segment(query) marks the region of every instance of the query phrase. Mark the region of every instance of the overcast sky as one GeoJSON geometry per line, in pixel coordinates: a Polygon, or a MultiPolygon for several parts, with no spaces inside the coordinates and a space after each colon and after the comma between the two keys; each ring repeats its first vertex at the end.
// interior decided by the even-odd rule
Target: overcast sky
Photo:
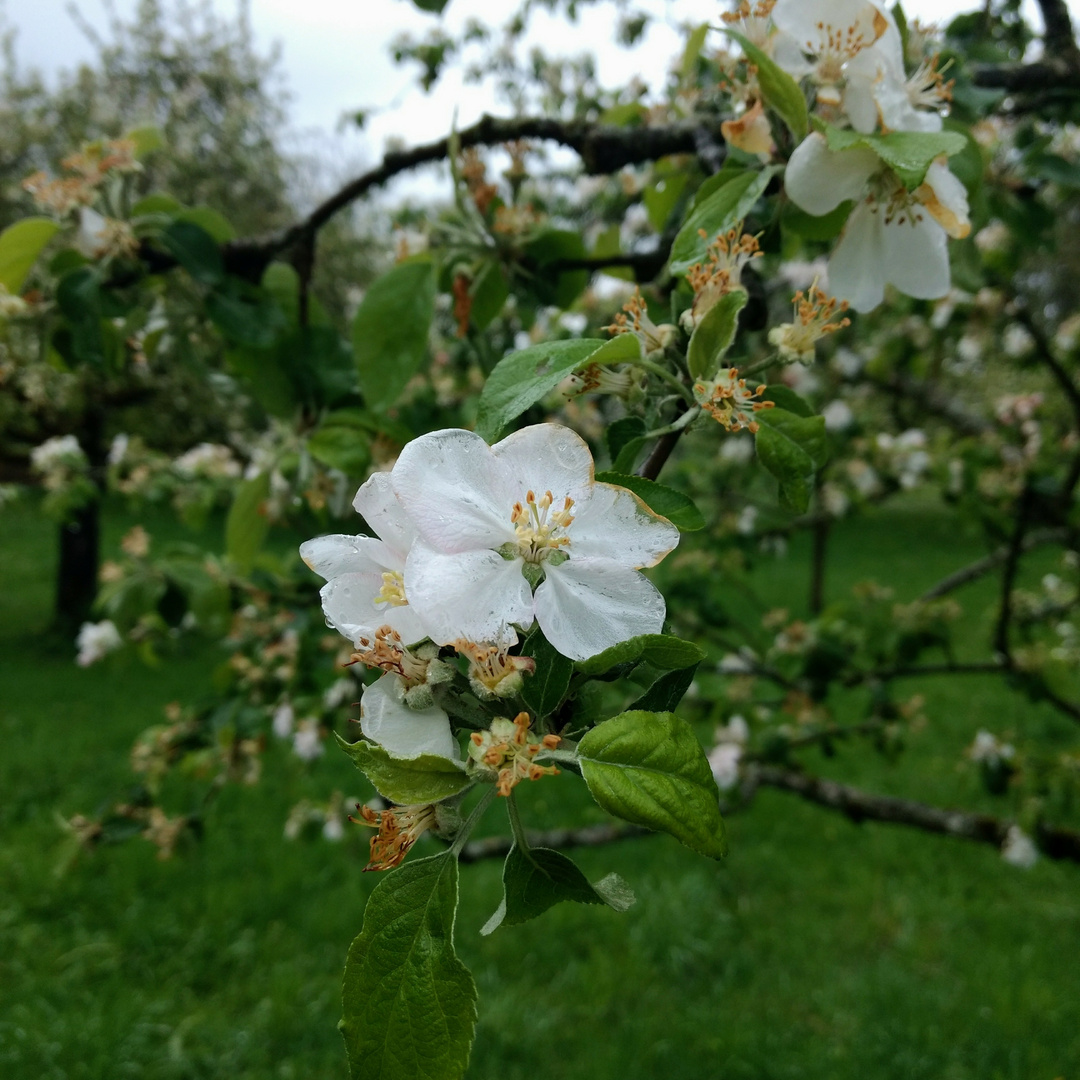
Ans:
{"type": "MultiPolygon", "coordinates": [[[[496,105],[488,92],[464,85],[456,73],[441,81],[431,96],[415,88],[415,67],[397,68],[387,54],[393,36],[405,30],[418,34],[440,24],[437,17],[418,11],[410,0],[252,0],[251,18],[256,38],[263,51],[278,42],[282,50],[282,68],[292,99],[290,118],[294,132],[318,133],[350,166],[379,157],[387,137],[397,135],[412,143],[435,138],[449,130],[456,108],[460,127],[496,105]],[[333,135],[343,111],[372,107],[382,109],[362,135],[333,135]]],[[[599,54],[601,83],[613,87],[626,80],[628,70],[638,73],[651,85],[659,85],[682,44],[671,24],[677,20],[712,21],[730,6],[717,0],[635,0],[633,7],[659,17],[629,62],[624,51],[609,47],[614,24],[611,4],[587,5],[578,23],[570,26],[539,11],[534,17],[535,35],[549,52],[569,54],[592,49],[599,54]]],[[[68,13],[66,0],[0,0],[6,23],[17,30],[17,53],[21,63],[51,73],[93,58],[93,49],[68,13]]],[[[512,6],[493,0],[450,0],[443,19],[451,33],[472,16],[486,20],[494,8],[502,19],[512,6]]],[[[978,0],[904,0],[907,14],[931,23],[979,5],[978,0]]],[[[107,25],[105,0],[77,0],[85,20],[104,31],[107,25]]],[[[223,15],[235,15],[238,0],[212,0],[213,7],[223,15]]],[[[137,0],[112,0],[117,12],[126,16],[135,9],[137,0]]],[[[1080,0],[1068,0],[1075,18],[1080,11],[1080,0]]]]}

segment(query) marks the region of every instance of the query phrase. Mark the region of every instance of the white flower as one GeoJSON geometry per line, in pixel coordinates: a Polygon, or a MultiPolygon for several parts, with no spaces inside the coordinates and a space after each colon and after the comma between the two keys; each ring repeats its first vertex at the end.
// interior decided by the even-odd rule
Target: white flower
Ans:
{"type": "Polygon", "coordinates": [[[344,837],[345,833],[343,821],[339,815],[335,814],[329,814],[326,818],[322,830],[322,834],[325,839],[332,842],[340,842],[344,837]]]}
{"type": "Polygon", "coordinates": [[[722,791],[730,790],[738,782],[739,774],[739,765],[743,752],[741,745],[733,742],[725,742],[717,745],[708,753],[708,759],[713,775],[718,787],[722,791]]]}
{"type": "Polygon", "coordinates": [[[850,428],[856,419],[853,412],[846,402],[836,399],[829,403],[822,411],[826,429],[835,432],[841,432],[850,428]]]}
{"type": "Polygon", "coordinates": [[[968,757],[974,762],[993,766],[1001,762],[1012,760],[1015,755],[1015,748],[1010,744],[1001,742],[991,733],[985,730],[981,730],[976,733],[974,741],[967,751],[968,757]]]}
{"type": "Polygon", "coordinates": [[[300,553],[307,566],[328,580],[320,594],[327,623],[356,644],[363,638],[373,638],[380,627],[390,625],[407,645],[429,636],[405,592],[406,558],[417,531],[391,489],[390,473],[375,473],[359,489],[352,504],[376,533],[375,537],[337,534],[315,538],[301,545],[300,553]]]}
{"type": "Polygon", "coordinates": [[[72,435],[53,436],[32,450],[30,456],[32,468],[37,472],[46,473],[65,466],[78,467],[86,463],[86,456],[80,445],[76,436],[72,435]]]}
{"type": "Polygon", "coordinates": [[[356,690],[356,682],[350,678],[339,678],[323,692],[323,707],[330,710],[336,709],[347,703],[354,697],[356,690]]]}
{"type": "Polygon", "coordinates": [[[78,633],[76,642],[78,650],[76,661],[79,666],[86,667],[102,659],[111,652],[121,647],[123,641],[114,623],[110,619],[97,623],[84,622],[78,633]]]}
{"type": "Polygon", "coordinates": [[[130,255],[137,251],[139,244],[131,227],[127,222],[105,217],[90,207],[80,207],[79,229],[76,238],[76,246],[80,252],[88,258],[93,259],[109,256],[130,255]]]}
{"type": "Polygon", "coordinates": [[[719,451],[720,460],[738,465],[746,464],[752,459],[754,451],[754,442],[751,436],[734,436],[736,437],[725,438],[721,443],[719,451]]]}
{"type": "Polygon", "coordinates": [[[906,295],[921,299],[936,299],[947,295],[950,285],[947,237],[962,238],[970,231],[965,187],[939,159],[930,165],[923,184],[911,193],[871,150],[860,147],[839,151],[829,150],[824,134],[813,132],[798,146],[789,161],[785,178],[786,192],[799,207],[815,216],[825,215],[847,200],[858,200],[829,262],[830,289],[858,312],[869,312],[883,300],[885,286],[890,283],[906,295]]]}
{"type": "Polygon", "coordinates": [[[1011,825],[1001,849],[1001,855],[1004,860],[1012,865],[1024,869],[1029,869],[1037,862],[1039,855],[1038,849],[1033,840],[1016,825],[1011,825]]]}
{"type": "Polygon", "coordinates": [[[107,460],[109,465],[115,466],[120,464],[124,459],[127,453],[130,443],[130,438],[127,434],[119,433],[112,440],[110,446],[107,460]]]}
{"type": "Polygon", "coordinates": [[[288,701],[279,704],[273,712],[271,725],[274,735],[281,739],[287,738],[293,733],[295,718],[293,707],[288,701]]]}
{"type": "Polygon", "coordinates": [[[420,533],[408,556],[405,573],[410,601],[419,609],[432,639],[442,645],[460,638],[499,644],[511,623],[527,628],[536,619],[550,643],[564,656],[581,660],[633,636],[661,631],[665,614],[664,597],[637,570],[657,563],[679,542],[678,530],[626,489],[594,481],[592,456],[583,440],[567,428],[545,423],[518,431],[491,448],[475,433],[452,428],[422,436],[406,446],[391,473],[393,488],[420,533]],[[544,577],[533,595],[532,584],[544,577]]]}
{"type": "Polygon", "coordinates": [[[318,722],[315,718],[309,717],[300,721],[293,735],[293,752],[303,760],[309,762],[316,759],[324,753],[324,747],[321,739],[318,722]]]}
{"type": "Polygon", "coordinates": [[[424,708],[411,708],[406,699],[408,684],[399,674],[387,673],[364,689],[361,701],[361,731],[366,738],[382,746],[388,753],[399,758],[415,758],[423,754],[431,754],[460,761],[460,753],[452,734],[448,715],[435,705],[424,708]]]}
{"type": "Polygon", "coordinates": [[[242,471],[230,448],[221,444],[201,443],[185,452],[172,463],[177,473],[186,478],[201,476],[212,478],[232,479],[240,477],[242,471]]]}

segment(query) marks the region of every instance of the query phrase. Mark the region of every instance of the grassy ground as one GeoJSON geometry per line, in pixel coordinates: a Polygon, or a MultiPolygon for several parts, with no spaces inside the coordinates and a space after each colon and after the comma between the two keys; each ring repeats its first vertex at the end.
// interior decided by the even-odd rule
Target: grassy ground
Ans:
{"type": "MultiPolygon", "coordinates": [[[[1042,861],[1027,873],[1004,864],[993,850],[871,823],[859,827],[784,794],[765,791],[748,812],[731,820],[731,857],[716,866],[659,836],[574,856],[591,878],[616,870],[635,886],[639,902],[627,914],[563,905],[522,927],[477,936],[500,895],[498,865],[465,867],[458,949],[479,983],[481,1016],[471,1080],[722,1078],[726,1080],[1050,1080],[1080,1076],[1080,869],[1042,861]]],[[[28,505],[4,515],[0,585],[0,1075],[9,1080],[96,1078],[332,1078],[346,1075],[336,1024],[341,966],[372,885],[359,834],[338,845],[284,843],[283,816],[297,798],[362,787],[344,756],[308,766],[271,757],[259,788],[227,791],[214,810],[206,839],[166,864],[142,841],[107,850],[56,874],[63,841],[55,816],[94,809],[131,783],[125,757],[135,734],[159,718],[162,704],[202,688],[212,656],[195,648],[157,669],[76,669],[72,650],[41,635],[50,604],[53,531],[28,505]]],[[[943,804],[982,805],[975,781],[955,764],[975,725],[1072,738],[1067,727],[986,679],[923,685],[933,722],[896,765],[852,753],[808,764],[872,789],[921,796],[943,804]]],[[[914,592],[980,548],[932,512],[887,512],[840,530],[829,569],[832,594],[875,574],[914,592]]],[[[529,786],[525,819],[539,825],[556,821],[555,795],[585,807],[588,798],[567,778],[529,786]]],[[[804,554],[796,548],[788,559],[759,567],[755,576],[778,595],[805,576],[804,554]]],[[[967,628],[984,640],[983,607],[976,601],[967,628]]],[[[128,523],[114,514],[111,542],[128,523]]]]}

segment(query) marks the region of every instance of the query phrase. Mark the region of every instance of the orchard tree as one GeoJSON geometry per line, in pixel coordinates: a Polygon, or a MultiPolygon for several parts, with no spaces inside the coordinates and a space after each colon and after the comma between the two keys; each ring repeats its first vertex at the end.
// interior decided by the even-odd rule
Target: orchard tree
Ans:
{"type": "MultiPolygon", "coordinates": [[[[354,1077],[461,1077],[467,1066],[476,1015],[476,987],[453,949],[459,863],[502,857],[504,894],[482,932],[504,932],[562,901],[627,908],[633,887],[613,874],[591,883],[562,851],[659,830],[713,860],[727,852],[723,813],[748,811],[760,786],[779,788],[844,814],[989,844],[1017,867],[1043,857],[1080,862],[1077,819],[1080,628],[1080,322],[1054,246],[1077,216],[1080,58],[1065,4],[1043,0],[1042,55],[1026,60],[1034,35],[1011,0],[953,20],[940,34],[870,0],[762,0],[719,12],[716,25],[692,26],[665,91],[599,87],[592,64],[517,55],[533,4],[512,15],[496,50],[489,27],[396,45],[433,87],[445,61],[467,62],[513,89],[514,116],[484,118],[431,144],[391,152],[299,221],[265,237],[224,240],[168,197],[132,205],[103,195],[137,168],[139,139],[85,146],[67,174],[35,179],[34,196],[52,214],[18,222],[0,237],[10,334],[41,333],[30,304],[45,308],[45,341],[66,341],[71,366],[93,366],[123,317],[146,329],[147,296],[187,291],[221,339],[236,391],[274,420],[233,457],[205,448],[187,467],[233,490],[224,553],[162,551],[138,528],[104,569],[99,622],[82,628],[79,659],[88,664],[119,648],[166,649],[162,621],[220,634],[230,657],[207,704],[174,707],[134,747],[142,797],[68,822],[73,852],[141,832],[167,857],[203,821],[166,808],[165,777],[182,773],[211,795],[229,781],[257,782],[261,755],[275,744],[315,763],[332,732],[372,787],[349,820],[372,830],[370,870],[383,872],[346,962],[341,1028],[354,1077]],[[991,675],[1048,717],[1044,735],[1018,738],[971,717],[966,761],[1003,808],[994,815],[869,792],[807,771],[809,748],[900,756],[930,710],[904,680],[965,677],[991,675]],[[979,529],[987,553],[912,597],[876,581],[835,597],[824,574],[833,523],[920,487],[938,492],[957,527],[979,529]],[[449,164],[448,201],[422,215],[402,209],[396,259],[363,293],[346,337],[314,285],[320,234],[338,214],[403,172],[435,161],[449,164]],[[537,781],[556,794],[579,781],[616,823],[535,834],[521,818],[519,786],[537,781]],[[813,539],[808,591],[777,608],[747,588],[746,569],[802,530],[813,539]],[[966,585],[994,576],[998,600],[979,656],[956,650],[966,585]],[[298,556],[276,557],[263,542],[275,523],[307,534],[298,556]],[[471,838],[492,803],[506,808],[508,837],[471,838]],[[580,170],[546,167],[546,143],[574,150],[580,170]],[[1025,570],[1035,550],[1056,562],[1034,588],[1025,570]],[[407,857],[425,832],[444,841],[437,855],[407,857]],[[86,187],[87,161],[105,178],[86,187]]],[[[345,811],[338,796],[292,808],[285,833],[341,839],[345,811]]],[[[148,493],[163,471],[129,441],[111,464],[120,490],[148,493]]],[[[69,443],[37,451],[56,499],[79,488],[69,443]]],[[[632,41],[644,28],[628,15],[621,30],[632,41]]]]}

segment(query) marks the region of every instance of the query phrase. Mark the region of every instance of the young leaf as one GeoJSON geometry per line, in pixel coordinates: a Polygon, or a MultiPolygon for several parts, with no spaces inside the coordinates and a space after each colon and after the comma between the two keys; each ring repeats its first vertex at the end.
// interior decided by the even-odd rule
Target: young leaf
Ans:
{"type": "Polygon", "coordinates": [[[463,766],[439,755],[424,754],[412,759],[396,759],[380,746],[362,740],[351,744],[337,735],[339,745],[384,798],[400,805],[435,803],[459,794],[470,783],[463,766]]]}
{"type": "Polygon", "coordinates": [[[673,275],[683,274],[695,263],[703,260],[708,245],[720,234],[729,230],[748,215],[779,168],[771,166],[759,171],[749,171],[739,174],[719,187],[694,207],[674,241],[670,258],[670,270],[673,275]]]}
{"type": "Polygon", "coordinates": [[[864,134],[848,129],[840,129],[826,124],[824,127],[829,150],[841,151],[855,147],[864,147],[871,150],[898,175],[909,191],[923,184],[928,168],[935,158],[959,153],[967,147],[967,138],[956,131],[920,132],[895,131],[884,134],[864,134]]]}
{"type": "Polygon", "coordinates": [[[646,427],[643,420],[636,416],[628,416],[619,419],[610,424],[605,433],[605,439],[610,456],[613,462],[617,460],[624,447],[633,440],[645,435],[646,427]]]}
{"type": "Polygon", "coordinates": [[[643,695],[631,704],[629,711],[642,710],[653,712],[669,712],[674,710],[679,704],[689,688],[697,671],[697,664],[689,667],[666,672],[653,682],[643,695]]]}
{"type": "Polygon", "coordinates": [[[803,514],[809,506],[810,481],[816,471],[827,462],[829,454],[829,444],[823,418],[819,416],[803,417],[779,407],[756,414],[761,426],[755,436],[758,456],[764,466],[780,483],[781,501],[787,508],[803,514]]]}
{"type": "Polygon", "coordinates": [[[219,247],[211,235],[197,225],[187,221],[174,221],[161,233],[161,242],[195,281],[211,286],[219,284],[224,278],[225,273],[224,264],[219,247]]]}
{"type": "Polygon", "coordinates": [[[574,662],[556,651],[537,626],[527,637],[522,647],[521,655],[533,658],[536,664],[535,674],[524,679],[521,695],[527,707],[539,718],[549,714],[560,705],[568,689],[574,670],[574,662]]]}
{"type": "Polygon", "coordinates": [[[242,481],[238,487],[226,521],[226,554],[242,573],[250,572],[257,554],[267,534],[269,523],[262,506],[269,494],[270,473],[264,472],[250,479],[242,481]]]}
{"type": "Polygon", "coordinates": [[[611,875],[593,887],[570,858],[556,851],[544,848],[522,849],[515,843],[505,861],[503,872],[504,895],[496,911],[480,931],[482,935],[488,935],[501,926],[514,926],[537,917],[559,902],[570,901],[586,904],[607,904],[617,910],[626,910],[633,902],[633,894],[618,875],[611,875]]]}
{"type": "Polygon", "coordinates": [[[694,379],[714,377],[735,337],[740,313],[747,303],[748,295],[743,289],[735,289],[720,298],[707,312],[692,334],[688,349],[688,371],[694,379]]]}
{"type": "Polygon", "coordinates": [[[799,142],[806,137],[809,127],[806,100],[797,82],[763,51],[740,33],[726,29],[727,34],[740,44],[749,60],[757,70],[757,80],[764,101],[781,119],[799,142]]]}
{"type": "Polygon", "coordinates": [[[629,475],[613,471],[603,471],[594,476],[597,481],[627,488],[641,499],[653,512],[666,518],[681,531],[696,531],[705,527],[705,521],[703,515],[690,498],[682,493],[653,481],[633,475],[629,475]]]}
{"type": "Polygon", "coordinates": [[[651,829],[668,832],[695,851],[716,859],[726,854],[725,828],[718,807],[719,793],[707,759],[689,724],[671,713],[629,711],[604,722],[587,733],[578,745],[578,757],[587,786],[597,803],[611,814],[651,829]]]}
{"type": "Polygon", "coordinates": [[[782,384],[768,384],[762,396],[763,400],[772,401],[777,408],[802,417],[811,417],[815,415],[813,408],[801,397],[788,387],[782,384]]]}
{"type": "Polygon", "coordinates": [[[17,295],[21,290],[27,276],[43,250],[61,226],[50,219],[42,217],[29,217],[21,220],[0,232],[0,282],[10,294],[17,295]]]}
{"type": "Polygon", "coordinates": [[[456,857],[448,853],[408,863],[384,877],[372,892],[365,911],[363,930],[350,946],[342,989],[343,1018],[340,1024],[353,1080],[458,1080],[466,1071],[476,1018],[476,988],[470,973],[454,952],[453,932],[458,896],[458,866],[456,857]]]}
{"type": "Polygon", "coordinates": [[[638,340],[632,334],[623,334],[606,341],[595,339],[572,339],[543,343],[509,355],[498,363],[486,381],[479,399],[476,429],[489,442],[496,441],[508,424],[545,397],[568,375],[589,363],[612,363],[639,358],[641,349],[638,340]]]}
{"type": "Polygon", "coordinates": [[[401,263],[371,284],[360,305],[353,322],[352,337],[360,383],[367,405],[382,409],[393,404],[409,381],[421,367],[427,355],[428,335],[434,312],[435,294],[435,272],[430,260],[416,260],[401,263]]]}
{"type": "Polygon", "coordinates": [[[550,229],[542,232],[524,246],[523,252],[527,260],[540,272],[530,279],[531,289],[541,303],[553,305],[566,310],[588,285],[589,275],[587,270],[579,269],[563,270],[554,275],[544,269],[552,263],[583,259],[588,255],[580,232],[550,229]]]}
{"type": "Polygon", "coordinates": [[[696,665],[705,659],[705,653],[695,644],[670,635],[641,635],[621,643],[576,664],[577,671],[587,675],[602,674],[621,664],[642,661],[662,670],[676,670],[696,665]]]}

